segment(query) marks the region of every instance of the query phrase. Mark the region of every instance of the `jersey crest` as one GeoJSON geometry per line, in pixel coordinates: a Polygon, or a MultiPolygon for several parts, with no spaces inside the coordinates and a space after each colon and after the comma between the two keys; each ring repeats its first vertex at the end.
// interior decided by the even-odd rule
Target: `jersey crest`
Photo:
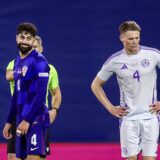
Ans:
{"type": "Polygon", "coordinates": [[[148,67],[150,65],[150,61],[147,59],[143,59],[141,62],[142,67],[148,67]]]}
{"type": "Polygon", "coordinates": [[[22,69],[22,75],[25,76],[28,69],[28,67],[27,66],[23,66],[22,69]]]}

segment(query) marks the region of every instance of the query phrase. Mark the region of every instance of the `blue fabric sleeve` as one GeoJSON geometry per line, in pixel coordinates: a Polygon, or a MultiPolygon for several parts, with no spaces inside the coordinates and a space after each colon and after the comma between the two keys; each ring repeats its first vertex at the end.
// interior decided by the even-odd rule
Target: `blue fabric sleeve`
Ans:
{"type": "MultiPolygon", "coordinates": [[[[12,97],[11,98],[11,103],[9,113],[7,119],[7,123],[10,123],[11,124],[16,117],[17,109],[16,103],[17,101],[17,97],[16,92],[14,92],[12,97]]],[[[15,86],[16,88],[16,85],[15,86]]]]}
{"type": "Polygon", "coordinates": [[[36,93],[34,98],[29,107],[26,108],[28,108],[27,112],[24,117],[24,120],[30,123],[30,124],[34,121],[36,116],[44,112],[45,101],[47,89],[48,80],[49,76],[49,68],[48,64],[44,61],[41,61],[36,63],[34,69],[35,67],[36,76],[34,81],[36,81],[35,84],[36,89],[36,93]]]}

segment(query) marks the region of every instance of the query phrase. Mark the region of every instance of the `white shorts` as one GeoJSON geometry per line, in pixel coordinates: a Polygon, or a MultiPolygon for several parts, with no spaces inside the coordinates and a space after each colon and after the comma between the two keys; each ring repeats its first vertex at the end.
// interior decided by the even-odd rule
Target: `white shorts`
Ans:
{"type": "Polygon", "coordinates": [[[138,155],[139,152],[142,151],[142,155],[145,156],[149,156],[156,157],[157,155],[158,142],[159,134],[159,128],[158,119],[156,118],[152,118],[154,119],[138,120],[122,121],[120,128],[120,135],[121,147],[121,151],[122,157],[129,157],[138,155]]]}

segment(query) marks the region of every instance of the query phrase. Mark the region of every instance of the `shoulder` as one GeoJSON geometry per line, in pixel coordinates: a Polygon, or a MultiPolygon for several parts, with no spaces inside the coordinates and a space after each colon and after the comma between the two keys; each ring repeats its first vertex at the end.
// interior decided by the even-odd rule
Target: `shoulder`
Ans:
{"type": "Polygon", "coordinates": [[[34,67],[37,71],[49,71],[49,66],[47,61],[44,56],[36,51],[35,50],[31,56],[30,56],[33,61],[32,62],[32,63],[34,67]]]}
{"type": "Polygon", "coordinates": [[[104,65],[105,65],[111,62],[120,58],[122,54],[123,55],[124,54],[123,50],[121,50],[113,54],[105,61],[104,65]]]}
{"type": "Polygon", "coordinates": [[[141,50],[155,53],[159,53],[160,55],[160,51],[158,49],[150,47],[144,46],[140,46],[140,48],[141,50]]]}
{"type": "Polygon", "coordinates": [[[13,65],[14,66],[15,59],[14,59],[10,61],[8,65],[13,65]]]}
{"type": "Polygon", "coordinates": [[[14,66],[14,63],[15,59],[14,59],[8,63],[7,70],[11,70],[10,69],[12,70],[14,66]]]}
{"type": "Polygon", "coordinates": [[[51,75],[57,74],[57,71],[55,67],[51,64],[49,64],[50,72],[51,75]]]}
{"type": "MultiPolygon", "coordinates": [[[[37,51],[34,50],[32,55],[31,56],[31,60],[33,57],[33,61],[35,65],[39,64],[43,65],[41,64],[47,65],[49,64],[48,63],[46,59],[42,54],[37,52],[37,51]]],[[[48,66],[48,67],[49,67],[50,66],[48,66]]]]}
{"type": "Polygon", "coordinates": [[[51,64],[49,64],[50,71],[56,71],[56,68],[51,64]]]}
{"type": "Polygon", "coordinates": [[[36,61],[41,60],[47,61],[46,60],[46,59],[43,54],[39,53],[35,50],[34,49],[32,56],[33,57],[36,59],[34,60],[38,60],[36,61]]]}
{"type": "Polygon", "coordinates": [[[14,64],[15,60],[16,59],[14,59],[10,61],[9,64],[14,64]]]}

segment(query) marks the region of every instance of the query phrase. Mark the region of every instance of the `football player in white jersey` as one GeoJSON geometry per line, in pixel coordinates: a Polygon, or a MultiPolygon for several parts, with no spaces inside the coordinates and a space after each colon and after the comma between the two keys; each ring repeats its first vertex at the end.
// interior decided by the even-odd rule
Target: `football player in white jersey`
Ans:
{"type": "Polygon", "coordinates": [[[120,39],[124,47],[122,50],[112,55],[104,64],[93,81],[91,87],[94,94],[97,98],[102,104],[112,115],[117,117],[121,119],[120,131],[121,151],[122,156],[128,160],[137,160],[138,154],[142,151],[143,160],[155,160],[157,155],[158,140],[159,134],[159,130],[158,119],[156,114],[159,112],[160,108],[159,102],[157,100],[156,80],[157,78],[156,67],[160,67],[160,53],[157,49],[141,46],[139,45],[141,28],[136,22],[132,21],[126,21],[121,24],[119,28],[120,34],[120,39]],[[120,90],[120,106],[115,106],[110,102],[105,93],[102,87],[105,83],[114,73],[116,75],[120,90]]]}

